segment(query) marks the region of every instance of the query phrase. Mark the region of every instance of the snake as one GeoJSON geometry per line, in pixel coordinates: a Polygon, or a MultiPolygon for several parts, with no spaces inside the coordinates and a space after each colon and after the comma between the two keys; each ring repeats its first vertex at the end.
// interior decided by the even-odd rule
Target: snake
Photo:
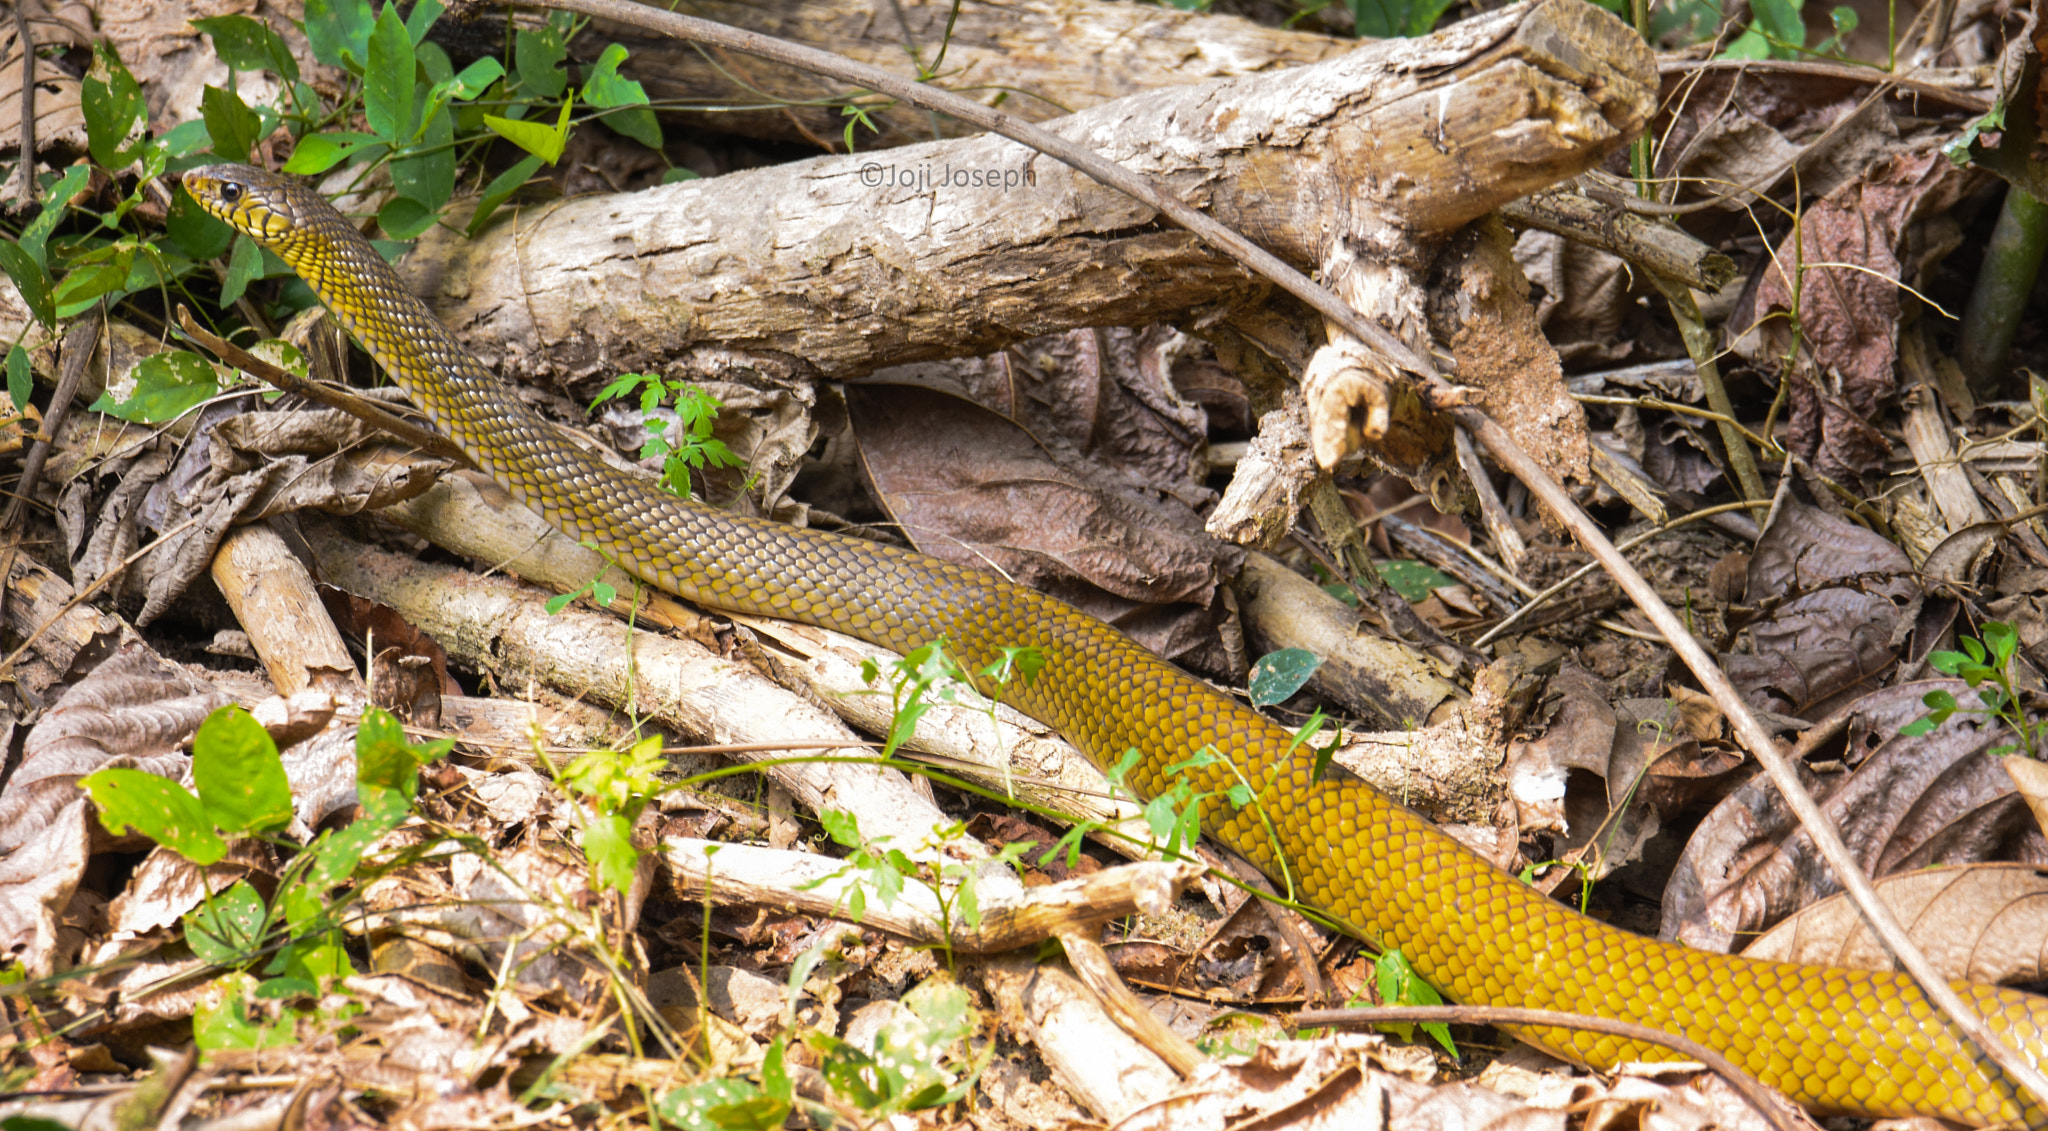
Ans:
{"type": "MultiPolygon", "coordinates": [[[[711,608],[818,625],[903,653],[943,639],[964,668],[977,674],[1011,648],[1036,648],[1044,662],[1036,677],[1000,689],[1005,702],[1055,729],[1100,766],[1130,760],[1124,783],[1147,798],[1183,786],[1202,801],[1201,831],[1249,860],[1285,891],[1347,933],[1383,950],[1398,947],[1419,976],[1456,1002],[1595,1014],[1689,1036],[1815,1112],[1883,1116],[1934,1115],[1967,1123],[2048,1126],[2048,1113],[1933,1007],[1904,973],[1774,962],[1693,950],[1612,927],[1533,890],[1360,779],[1319,767],[1317,753],[1283,726],[1162,659],[1114,628],[1054,598],[980,570],[871,540],[730,513],[670,493],[585,451],[521,402],[445,328],[360,232],[310,185],[289,176],[236,164],[190,169],[182,185],[201,208],[274,253],[300,276],[397,385],[484,472],[567,536],[594,546],[648,584],[711,608]]],[[[1961,980],[1954,987],[1998,1035],[2038,1066],[2048,1057],[2048,998],[1961,980]]],[[[1675,1055],[1643,1040],[1530,1025],[1512,1032],[1540,1049],[1595,1069],[1675,1055]]]]}

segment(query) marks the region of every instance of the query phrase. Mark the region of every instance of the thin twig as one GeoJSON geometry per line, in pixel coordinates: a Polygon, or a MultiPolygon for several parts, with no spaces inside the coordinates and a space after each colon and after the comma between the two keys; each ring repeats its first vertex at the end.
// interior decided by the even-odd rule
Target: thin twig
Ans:
{"type": "Polygon", "coordinates": [[[1720,1053],[1689,1038],[1632,1023],[1597,1016],[1542,1009],[1457,1005],[1453,1006],[1389,1006],[1301,1011],[1293,1017],[1298,1027],[1369,1028],[1388,1023],[1446,1023],[1506,1026],[1537,1026],[1595,1032],[1667,1048],[1692,1058],[1723,1077],[1776,1131],[1796,1131],[1797,1126],[1784,1109],[1784,1100],[1720,1053]]]}
{"type": "MultiPolygon", "coordinates": [[[[104,325],[104,303],[96,303],[88,314],[73,325],[61,341],[59,378],[47,413],[25,458],[15,492],[0,515],[0,535],[4,535],[5,543],[0,549],[0,579],[10,578],[24,526],[24,512],[58,433],[70,414],[77,390],[90,359],[98,349],[98,340],[104,325]]],[[[4,610],[7,594],[0,588],[0,610],[4,610]]]]}

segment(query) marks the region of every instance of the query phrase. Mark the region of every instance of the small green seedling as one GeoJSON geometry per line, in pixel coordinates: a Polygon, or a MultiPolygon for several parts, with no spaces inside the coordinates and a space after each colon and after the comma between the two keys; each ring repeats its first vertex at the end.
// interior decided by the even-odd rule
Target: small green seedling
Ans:
{"type": "Polygon", "coordinates": [[[1903,736],[1918,737],[1929,733],[1957,713],[1972,714],[2004,722],[2018,739],[1990,749],[1992,756],[2024,752],[2028,757],[2040,758],[2044,728],[2048,728],[2048,721],[2030,724],[2011,681],[2011,666],[2020,641],[2013,625],[1993,620],[1983,625],[1981,639],[1964,636],[1959,641],[1962,652],[1938,651],[1927,656],[1930,667],[1957,678],[1976,691],[1982,707],[1962,707],[1948,690],[1928,692],[1921,700],[1930,712],[1900,729],[1903,736]]]}

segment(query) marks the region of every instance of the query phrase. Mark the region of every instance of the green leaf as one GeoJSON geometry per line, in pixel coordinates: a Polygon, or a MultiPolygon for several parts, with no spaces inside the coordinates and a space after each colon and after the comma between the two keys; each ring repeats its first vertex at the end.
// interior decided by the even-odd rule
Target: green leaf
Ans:
{"type": "Polygon", "coordinates": [[[245,961],[260,944],[266,919],[264,900],[246,880],[240,880],[228,889],[205,900],[184,916],[186,941],[198,958],[207,963],[233,965],[245,961]]]}
{"type": "Polygon", "coordinates": [[[1298,691],[1321,665],[1323,660],[1310,650],[1290,647],[1267,654],[1253,664],[1249,679],[1249,695],[1252,706],[1262,708],[1284,702],[1298,691]]]}
{"type": "Polygon", "coordinates": [[[261,249],[249,236],[236,233],[229,265],[223,281],[220,302],[222,306],[232,305],[243,296],[249,283],[265,274],[265,265],[261,249]]]}
{"type": "Polygon", "coordinates": [[[506,73],[498,58],[487,56],[474,61],[447,83],[445,93],[458,100],[466,101],[478,97],[506,73]]]}
{"type": "Polygon", "coordinates": [[[622,815],[590,816],[582,832],[581,845],[599,883],[623,895],[631,886],[641,855],[631,844],[632,820],[622,815]]]}
{"type": "Polygon", "coordinates": [[[128,257],[109,263],[100,263],[83,266],[67,275],[57,286],[51,296],[59,317],[70,317],[80,313],[101,297],[121,290],[127,281],[132,263],[132,248],[128,257]]]}
{"type": "Polygon", "coordinates": [[[466,235],[473,238],[483,230],[497,209],[536,174],[544,162],[538,156],[527,156],[492,180],[485,190],[466,230],[466,235]]]}
{"type": "Polygon", "coordinates": [[[560,67],[567,54],[566,44],[561,34],[551,26],[535,31],[521,30],[516,33],[514,47],[515,71],[524,90],[541,99],[551,99],[561,96],[567,87],[568,76],[560,67]]]}
{"type": "Polygon", "coordinates": [[[2018,646],[2018,636],[2013,627],[2007,623],[1996,621],[1989,621],[1982,626],[1982,640],[1989,649],[1991,666],[2002,670],[2009,664],[2018,646]]]}
{"type": "Polygon", "coordinates": [[[198,1002],[193,1006],[192,1021],[194,1044],[203,1051],[284,1047],[295,1043],[294,1027],[289,1012],[284,1021],[276,1023],[259,1023],[250,1019],[246,997],[254,990],[255,980],[250,975],[237,973],[225,976],[214,984],[222,991],[219,997],[198,1002]]]}
{"type": "Polygon", "coordinates": [[[378,223],[385,233],[393,238],[403,240],[412,239],[434,225],[437,214],[418,201],[405,197],[396,197],[379,210],[378,223]]]}
{"type": "Polygon", "coordinates": [[[317,60],[331,66],[343,67],[355,63],[349,69],[360,73],[367,54],[367,45],[374,23],[369,0],[304,0],[304,26],[311,49],[317,60]]]}
{"type": "Polygon", "coordinates": [[[1768,59],[1771,55],[1771,45],[1762,33],[1752,26],[1731,42],[1717,58],[1757,60],[1768,59]]]}
{"type": "Polygon", "coordinates": [[[415,125],[415,49],[395,4],[388,1],[371,31],[368,42],[368,59],[364,75],[364,112],[371,129],[382,138],[396,145],[411,140],[415,125]]]}
{"type": "Polygon", "coordinates": [[[858,848],[861,843],[857,817],[850,812],[833,809],[819,810],[818,817],[820,824],[835,843],[847,848],[858,848]]]}
{"type": "Polygon", "coordinates": [[[260,138],[261,121],[256,112],[249,108],[235,92],[209,85],[202,91],[201,102],[202,115],[215,154],[229,161],[243,162],[248,161],[251,149],[260,138]]]}
{"type": "Polygon", "coordinates": [[[1423,563],[1407,560],[1391,560],[1379,563],[1376,567],[1387,584],[1410,603],[1424,601],[1434,589],[1456,584],[1455,579],[1423,563]]]}
{"type": "Polygon", "coordinates": [[[628,55],[627,48],[615,43],[605,48],[588,77],[581,95],[585,102],[595,107],[618,111],[603,116],[604,123],[615,131],[654,149],[662,148],[662,136],[658,122],[647,107],[649,100],[641,83],[624,78],[617,71],[628,55]]]}
{"type": "Polygon", "coordinates": [[[23,230],[19,242],[38,262],[47,268],[46,240],[55,227],[69,211],[69,201],[86,186],[91,170],[84,164],[69,166],[61,178],[49,188],[43,198],[43,209],[23,230]]]}
{"type": "Polygon", "coordinates": [[[24,410],[29,403],[32,390],[32,368],[28,353],[18,343],[10,346],[6,360],[7,383],[10,400],[17,412],[24,410]]]}
{"type": "Polygon", "coordinates": [[[95,45],[93,61],[81,85],[81,110],[87,124],[88,146],[94,162],[111,171],[123,170],[138,157],[147,110],[141,88],[109,42],[103,40],[95,45]]]}
{"type": "Polygon", "coordinates": [[[162,147],[167,157],[174,160],[183,159],[207,149],[213,144],[204,119],[196,119],[177,124],[156,140],[158,145],[162,147]]]}
{"type": "Polygon", "coordinates": [[[407,742],[402,726],[387,712],[380,709],[366,709],[359,725],[356,745],[359,793],[384,790],[409,802],[416,795],[418,767],[444,756],[453,746],[453,739],[441,739],[417,745],[407,742]]]}
{"type": "MultiPolygon", "coordinates": [[[[1806,39],[1806,28],[1801,13],[1804,0],[1752,0],[1751,8],[1756,23],[1765,35],[1775,41],[1773,46],[1794,47],[1804,46],[1806,39]]],[[[1779,53],[1789,58],[1791,54],[1781,49],[1779,53]]]]}
{"type": "MultiPolygon", "coordinates": [[[[748,1131],[756,1124],[745,1122],[728,1124],[725,1119],[749,1119],[753,1113],[744,1106],[764,1097],[754,1085],[742,1079],[718,1079],[673,1090],[663,1095],[656,1105],[656,1111],[662,1122],[689,1131],[748,1131]]],[[[787,1114],[786,1105],[781,1117],[761,1128],[780,1127],[787,1114]]]]}
{"type": "MultiPolygon", "coordinates": [[[[339,931],[330,930],[313,935],[296,939],[281,952],[273,967],[287,979],[312,986],[316,993],[320,984],[328,980],[353,976],[356,972],[343,947],[339,931]]],[[[258,997],[268,996],[259,991],[258,997]]]]}
{"type": "Polygon", "coordinates": [[[106,830],[118,836],[131,828],[202,867],[219,861],[226,854],[226,845],[207,820],[199,800],[179,784],[159,776],[125,768],[102,769],[79,780],[79,786],[90,794],[106,830]]]}
{"type": "Polygon", "coordinates": [[[284,172],[308,176],[322,174],[367,147],[385,144],[376,135],[353,132],[340,132],[329,134],[311,134],[300,139],[290,158],[283,167],[284,172]]]}
{"type": "MultiPolygon", "coordinates": [[[[392,161],[390,168],[393,186],[401,196],[414,200],[430,213],[438,213],[452,196],[456,178],[453,119],[443,109],[425,123],[420,140],[426,152],[392,161]]],[[[412,236],[398,236],[408,240],[412,236]]]]}
{"type": "Polygon", "coordinates": [[[47,328],[55,328],[56,316],[50,280],[41,263],[30,252],[15,241],[0,239],[0,269],[4,269],[36,320],[47,328]]]}
{"type": "Polygon", "coordinates": [[[418,0],[404,23],[412,44],[416,46],[423,42],[434,24],[445,11],[445,5],[439,0],[418,0]]]}
{"type": "Polygon", "coordinates": [[[65,1124],[51,1120],[31,1116],[17,1115],[0,1119],[0,1131],[74,1131],[71,1127],[65,1124]]]}
{"type": "Polygon", "coordinates": [[[283,40],[267,25],[248,16],[230,15],[191,20],[192,26],[212,39],[216,54],[232,68],[238,71],[270,70],[289,81],[297,81],[300,75],[296,60],[283,40]]]}
{"type": "Polygon", "coordinates": [[[551,165],[558,161],[566,146],[571,110],[575,99],[571,98],[563,101],[557,122],[552,128],[536,122],[519,121],[490,115],[484,115],[485,125],[497,134],[551,165]]]}
{"type": "Polygon", "coordinates": [[[273,831],[289,824],[293,814],[291,788],[274,741],[246,710],[232,705],[216,710],[203,722],[195,738],[192,771],[202,805],[216,827],[229,833],[273,831]]]}
{"type": "MultiPolygon", "coordinates": [[[[1439,1005],[1443,1003],[1440,994],[1416,973],[1399,949],[1384,952],[1375,963],[1379,994],[1382,1001],[1390,1005],[1439,1005]]],[[[1427,1022],[1421,1027],[1453,1057],[1458,1055],[1447,1026],[1441,1023],[1427,1022]]],[[[1380,1027],[1396,1032],[1404,1039],[1411,1039],[1412,1027],[1405,1023],[1391,1023],[1380,1027]]]]}
{"type": "Polygon", "coordinates": [[[174,419],[217,394],[219,390],[217,373],[207,360],[190,351],[168,350],[144,358],[134,369],[134,392],[128,400],[116,404],[104,392],[91,408],[137,423],[160,423],[174,419]]]}

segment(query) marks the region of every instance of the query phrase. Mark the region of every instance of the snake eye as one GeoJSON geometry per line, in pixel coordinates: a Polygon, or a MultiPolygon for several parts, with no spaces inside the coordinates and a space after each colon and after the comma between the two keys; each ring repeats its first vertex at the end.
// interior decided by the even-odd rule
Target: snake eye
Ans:
{"type": "Polygon", "coordinates": [[[226,204],[233,205],[239,202],[242,197],[244,190],[243,186],[233,181],[224,181],[220,183],[217,191],[220,198],[226,204]]]}

